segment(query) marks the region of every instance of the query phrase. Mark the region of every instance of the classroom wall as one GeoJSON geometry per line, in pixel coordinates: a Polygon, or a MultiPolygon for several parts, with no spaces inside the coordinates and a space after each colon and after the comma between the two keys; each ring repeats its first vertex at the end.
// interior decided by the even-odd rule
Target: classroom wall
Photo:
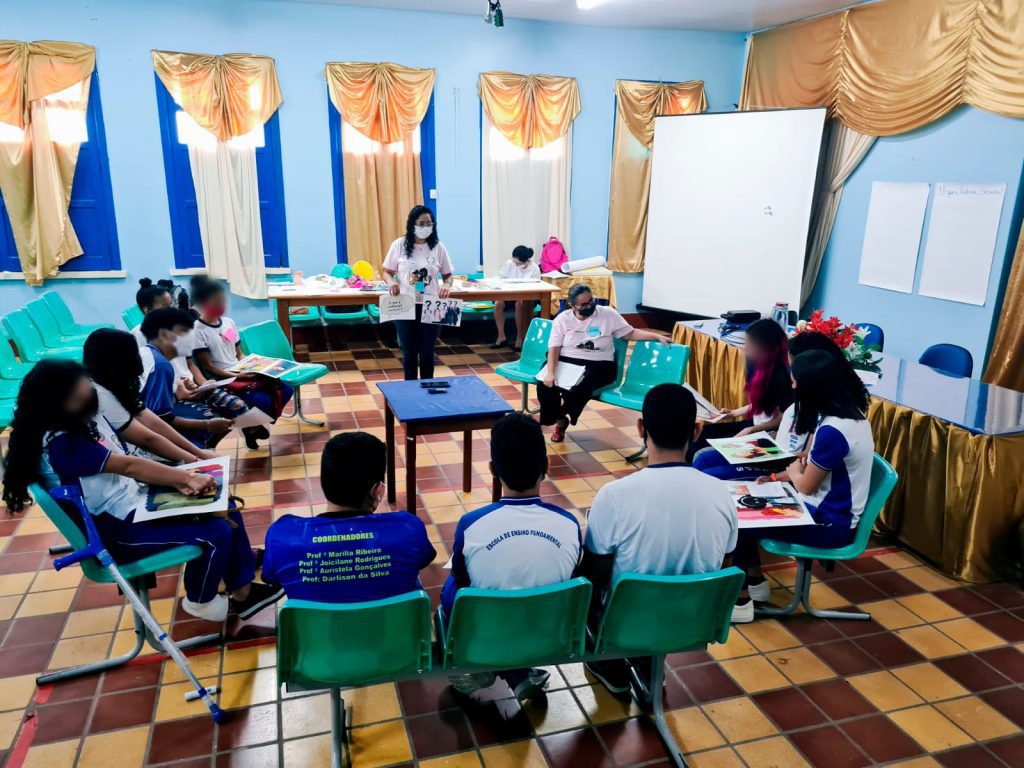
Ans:
{"type": "MultiPolygon", "coordinates": [[[[80,316],[120,323],[120,310],[132,303],[139,276],[164,276],[174,264],[150,50],[154,48],[208,53],[249,52],[274,56],[285,102],[280,111],[288,244],[291,266],[310,274],[329,270],[336,260],[324,63],[331,60],[386,60],[438,69],[435,93],[439,230],[460,271],[472,271],[480,261],[480,162],[478,73],[493,70],[570,75],[579,79],[583,110],[574,125],[572,197],[572,256],[579,257],[605,253],[616,78],[705,81],[710,110],[732,109],[738,98],[744,60],[744,40],[742,34],[576,27],[508,19],[506,28],[496,29],[473,17],[261,0],[178,0],[175,4],[150,0],[48,0],[44,3],[3,3],[2,34],[5,38],[73,40],[96,45],[121,257],[128,279],[50,281],[45,288],[59,290],[80,316]]],[[[13,309],[40,292],[21,283],[0,280],[0,312],[13,309]]],[[[619,307],[628,312],[640,301],[642,278],[636,275],[617,280],[619,307]]],[[[267,304],[234,297],[232,313],[243,324],[269,317],[267,304]]]]}
{"type": "MultiPolygon", "coordinates": [[[[849,322],[873,322],[885,329],[885,352],[915,361],[926,347],[943,341],[969,348],[975,360],[975,377],[982,374],[999,310],[1003,283],[1011,263],[1019,229],[1022,166],[1024,162],[1024,120],[1000,116],[963,106],[930,126],[901,136],[880,138],[845,186],[835,226],[814,293],[804,309],[805,314],[819,307],[849,322]],[[977,306],[860,285],[858,278],[871,186],[874,181],[919,182],[935,182],[1003,183],[1007,185],[985,306],[977,306]]],[[[918,286],[931,209],[930,200],[921,240],[915,291],[918,286]]]]}

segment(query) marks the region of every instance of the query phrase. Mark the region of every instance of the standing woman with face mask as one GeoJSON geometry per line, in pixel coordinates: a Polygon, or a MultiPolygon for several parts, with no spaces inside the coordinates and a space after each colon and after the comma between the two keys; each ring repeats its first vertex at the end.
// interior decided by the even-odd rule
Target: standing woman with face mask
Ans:
{"type": "Polygon", "coordinates": [[[445,246],[439,240],[433,214],[427,206],[416,205],[408,215],[405,235],[392,243],[383,261],[382,270],[392,296],[402,293],[416,296],[416,319],[394,321],[402,353],[405,379],[432,378],[434,374],[434,349],[440,325],[421,323],[423,298],[446,298],[450,292],[453,266],[445,246]]]}
{"type": "Polygon", "coordinates": [[[598,306],[590,288],[584,284],[575,284],[569,290],[567,296],[569,307],[555,318],[550,336],[546,379],[538,384],[537,393],[540,404],[540,424],[555,426],[551,439],[555,443],[562,442],[569,423],[575,425],[586,404],[597,390],[614,382],[617,375],[614,344],[615,337],[630,340],[651,340],[667,344],[665,337],[653,332],[635,329],[614,309],[607,306],[598,306]],[[584,366],[585,372],[581,380],[568,391],[555,386],[555,372],[558,361],[584,366]]]}

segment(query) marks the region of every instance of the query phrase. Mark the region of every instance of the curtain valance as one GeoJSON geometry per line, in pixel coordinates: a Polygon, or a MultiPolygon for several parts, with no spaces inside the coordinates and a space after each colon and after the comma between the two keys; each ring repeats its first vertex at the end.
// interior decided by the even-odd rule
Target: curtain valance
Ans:
{"type": "Polygon", "coordinates": [[[526,148],[542,147],[567,133],[581,109],[578,83],[575,78],[544,75],[523,75],[504,72],[488,72],[480,74],[479,89],[484,111],[497,130],[515,146],[526,148]]]}
{"type": "Polygon", "coordinates": [[[707,104],[703,81],[690,81],[682,83],[659,83],[623,80],[616,80],[617,116],[624,123],[635,138],[648,149],[652,148],[654,135],[654,117],[664,115],[679,115],[706,111],[707,104]]]}
{"type": "Polygon", "coordinates": [[[429,106],[435,80],[435,70],[403,66],[395,63],[335,62],[327,64],[325,75],[327,80],[331,101],[348,124],[370,139],[386,144],[400,141],[419,126],[429,106]]]}

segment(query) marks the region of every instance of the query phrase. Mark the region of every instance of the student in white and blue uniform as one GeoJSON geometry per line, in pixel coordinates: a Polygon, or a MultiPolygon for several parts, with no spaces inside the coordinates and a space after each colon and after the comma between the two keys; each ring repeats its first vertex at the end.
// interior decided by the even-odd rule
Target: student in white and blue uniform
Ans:
{"type": "Polygon", "coordinates": [[[209,476],[184,471],[126,453],[125,448],[115,429],[98,412],[98,397],[83,367],[76,362],[55,360],[38,362],[25,378],[18,397],[7,459],[3,498],[12,512],[22,511],[31,501],[27,486],[38,481],[46,487],[78,485],[104,543],[117,563],[129,563],[183,544],[199,546],[203,553],[185,565],[185,596],[181,606],[190,616],[213,621],[223,621],[228,615],[229,597],[219,593],[222,580],[241,619],[245,620],[283,595],[280,591],[254,582],[255,560],[240,512],[231,509],[225,518],[206,516],[197,521],[185,516],[137,523],[134,512],[145,505],[149,486],[169,486],[188,496],[208,491],[216,482],[209,476]]]}
{"type": "Polygon", "coordinates": [[[759,539],[768,538],[820,548],[840,548],[851,543],[868,498],[874,451],[873,437],[866,416],[869,398],[859,379],[851,378],[846,365],[829,352],[815,350],[796,355],[791,370],[794,383],[796,413],[795,430],[813,434],[807,458],[793,461],[787,469],[771,478],[793,483],[818,525],[783,528],[741,530],[734,556],[734,564],[746,572],[746,584],[732,616],[735,622],[753,621],[754,601],[763,602],[769,600],[770,590],[760,567],[759,539]]]}
{"type": "MultiPolygon", "coordinates": [[[[551,585],[571,579],[578,565],[582,546],[580,525],[571,513],[555,505],[542,502],[539,487],[548,469],[544,436],[539,423],[521,413],[512,413],[499,420],[491,430],[491,472],[501,480],[503,494],[499,501],[464,515],[457,525],[451,561],[451,574],[443,587],[441,601],[444,620],[450,619],[458,590],[469,586],[488,589],[521,589],[551,585]]],[[[537,696],[549,675],[545,670],[516,669],[499,673],[520,701],[537,696]]],[[[460,694],[469,694],[494,683],[495,675],[486,673],[451,678],[454,689],[460,694]]]]}
{"type": "Polygon", "coordinates": [[[286,515],[273,522],[267,533],[262,575],[264,581],[281,585],[289,598],[336,603],[362,602],[383,599],[420,589],[418,573],[435,559],[437,553],[429,541],[424,522],[406,511],[374,513],[385,497],[386,448],[377,437],[363,432],[351,432],[334,436],[325,446],[321,458],[321,483],[328,509],[315,517],[286,515]]]}
{"type": "MultiPolygon", "coordinates": [[[[744,480],[755,479],[760,476],[784,470],[791,460],[742,465],[731,464],[716,449],[708,447],[697,452],[693,460],[694,467],[705,473],[724,480],[744,480]]],[[[789,364],[798,355],[811,350],[820,350],[832,355],[842,364],[854,389],[864,389],[862,384],[841,350],[832,339],[822,333],[805,331],[790,338],[788,344],[789,364]]],[[[795,427],[796,405],[792,402],[783,412],[775,435],[776,441],[784,450],[799,457],[805,456],[812,434],[797,431],[795,427]]]]}

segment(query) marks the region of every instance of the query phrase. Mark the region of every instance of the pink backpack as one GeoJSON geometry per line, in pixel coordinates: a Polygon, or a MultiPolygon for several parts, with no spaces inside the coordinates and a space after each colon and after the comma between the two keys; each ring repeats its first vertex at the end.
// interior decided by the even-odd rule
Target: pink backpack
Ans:
{"type": "Polygon", "coordinates": [[[541,261],[540,266],[542,273],[555,271],[559,271],[560,267],[569,260],[567,254],[563,245],[557,237],[552,236],[544,245],[541,252],[541,261]]]}

